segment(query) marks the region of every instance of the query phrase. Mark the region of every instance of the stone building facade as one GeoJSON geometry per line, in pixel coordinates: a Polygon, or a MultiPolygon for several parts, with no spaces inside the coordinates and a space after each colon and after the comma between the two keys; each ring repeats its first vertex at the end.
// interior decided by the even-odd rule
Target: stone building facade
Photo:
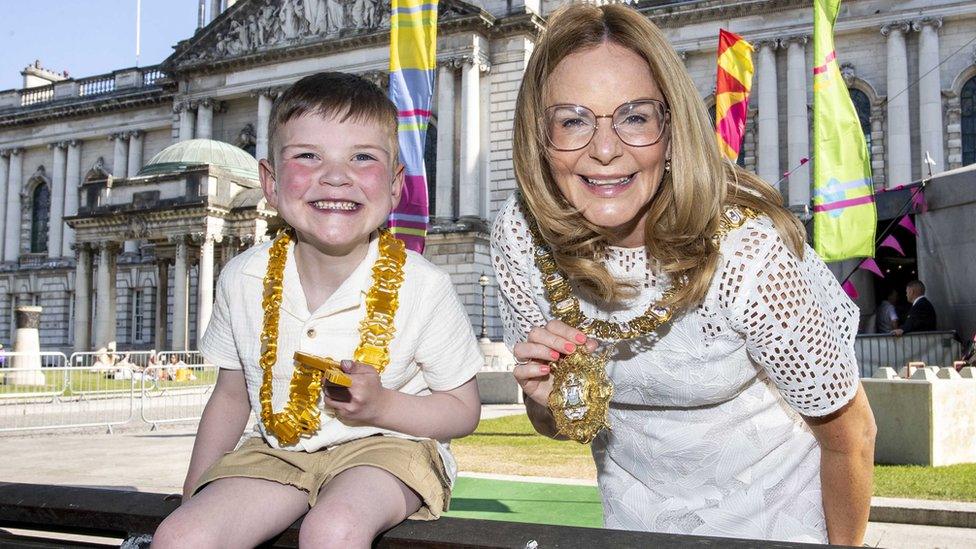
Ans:
{"type": "MultiPolygon", "coordinates": [[[[0,258],[0,341],[10,341],[16,304],[42,305],[41,344],[46,350],[88,350],[115,341],[120,349],[193,348],[212,298],[206,287],[229,257],[260,238],[274,219],[245,178],[228,171],[228,164],[188,164],[168,172],[145,173],[149,160],[175,143],[193,140],[217,140],[260,158],[267,154],[270,105],[279,91],[301,77],[324,69],[359,73],[385,87],[388,67],[389,3],[381,0],[243,0],[200,2],[201,26],[159,66],[121,69],[105,75],[76,79],[53,73],[36,64],[24,69],[24,88],[0,92],[0,258]],[[229,191],[219,200],[191,200],[169,209],[152,202],[151,190],[187,186],[190,179],[229,191]]],[[[515,187],[512,159],[512,115],[522,72],[547,15],[565,1],[531,0],[440,0],[437,80],[427,153],[431,201],[431,226],[426,255],[449,272],[479,332],[485,292],[488,336],[500,337],[495,285],[479,286],[480,275],[491,275],[487,235],[494,213],[515,187]]],[[[837,51],[870,143],[876,186],[887,187],[908,183],[927,173],[926,152],[936,172],[976,162],[976,4],[951,0],[845,0],[836,29],[837,51]]],[[[708,105],[714,106],[715,52],[719,27],[737,32],[755,45],[756,74],[741,163],[772,182],[810,155],[812,20],[809,0],[761,0],[733,3],[717,0],[641,1],[633,5],[666,30],[708,105]]],[[[788,203],[800,214],[810,201],[810,172],[806,165],[780,186],[788,203]]]]}

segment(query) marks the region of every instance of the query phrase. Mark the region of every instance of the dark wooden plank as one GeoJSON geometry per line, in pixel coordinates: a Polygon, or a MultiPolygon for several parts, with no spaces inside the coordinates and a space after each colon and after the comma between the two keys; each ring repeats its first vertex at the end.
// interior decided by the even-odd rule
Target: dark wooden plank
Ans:
{"type": "MultiPolygon", "coordinates": [[[[407,521],[380,535],[375,545],[383,549],[428,548],[494,549],[499,548],[525,549],[527,543],[533,540],[543,549],[595,547],[634,548],[654,547],[664,549],[714,548],[742,549],[759,547],[774,549],[810,549],[824,547],[819,545],[680,535],[453,518],[446,517],[436,521],[407,521]]],[[[162,520],[179,505],[178,498],[157,494],[90,488],[10,483],[0,483],[0,526],[44,531],[99,535],[125,538],[132,534],[152,533],[162,520]]],[[[301,519],[265,547],[297,547],[301,519]]]]}

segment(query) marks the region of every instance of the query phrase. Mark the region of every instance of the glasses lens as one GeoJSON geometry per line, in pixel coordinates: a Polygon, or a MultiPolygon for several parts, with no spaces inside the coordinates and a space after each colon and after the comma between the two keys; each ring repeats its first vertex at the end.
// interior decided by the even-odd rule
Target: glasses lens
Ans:
{"type": "Polygon", "coordinates": [[[613,125],[622,141],[631,146],[646,146],[656,143],[660,138],[666,125],[667,115],[665,107],[662,102],[651,100],[644,100],[623,104],[613,112],[613,125]]]}
{"type": "Polygon", "coordinates": [[[596,117],[590,110],[581,106],[557,105],[546,109],[546,124],[548,140],[553,147],[559,150],[576,150],[587,145],[593,134],[596,124],[596,117]]]}

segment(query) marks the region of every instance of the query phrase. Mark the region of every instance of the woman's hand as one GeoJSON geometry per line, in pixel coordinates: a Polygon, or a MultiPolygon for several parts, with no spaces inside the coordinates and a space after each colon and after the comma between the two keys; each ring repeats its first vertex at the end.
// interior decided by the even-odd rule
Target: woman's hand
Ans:
{"type": "Polygon", "coordinates": [[[528,399],[544,407],[547,406],[548,396],[552,389],[552,379],[550,375],[550,363],[575,351],[578,345],[585,345],[589,352],[595,351],[599,341],[587,337],[579,329],[573,328],[559,320],[552,320],[543,327],[534,327],[528,334],[527,341],[516,344],[512,350],[517,362],[513,374],[528,399]]]}

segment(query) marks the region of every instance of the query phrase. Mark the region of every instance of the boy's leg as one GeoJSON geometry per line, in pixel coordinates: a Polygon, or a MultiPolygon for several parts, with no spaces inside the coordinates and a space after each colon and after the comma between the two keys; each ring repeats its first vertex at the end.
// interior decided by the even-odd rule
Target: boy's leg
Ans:
{"type": "Polygon", "coordinates": [[[401,522],[420,508],[421,498],[394,475],[380,468],[367,466],[357,466],[344,471],[331,480],[322,488],[318,500],[303,521],[300,533],[300,547],[369,547],[377,535],[401,522]]]}
{"type": "Polygon", "coordinates": [[[283,531],[308,510],[308,494],[295,487],[268,480],[240,477],[216,479],[166,518],[161,524],[154,535],[152,548],[173,547],[252,547],[283,531]]]}

